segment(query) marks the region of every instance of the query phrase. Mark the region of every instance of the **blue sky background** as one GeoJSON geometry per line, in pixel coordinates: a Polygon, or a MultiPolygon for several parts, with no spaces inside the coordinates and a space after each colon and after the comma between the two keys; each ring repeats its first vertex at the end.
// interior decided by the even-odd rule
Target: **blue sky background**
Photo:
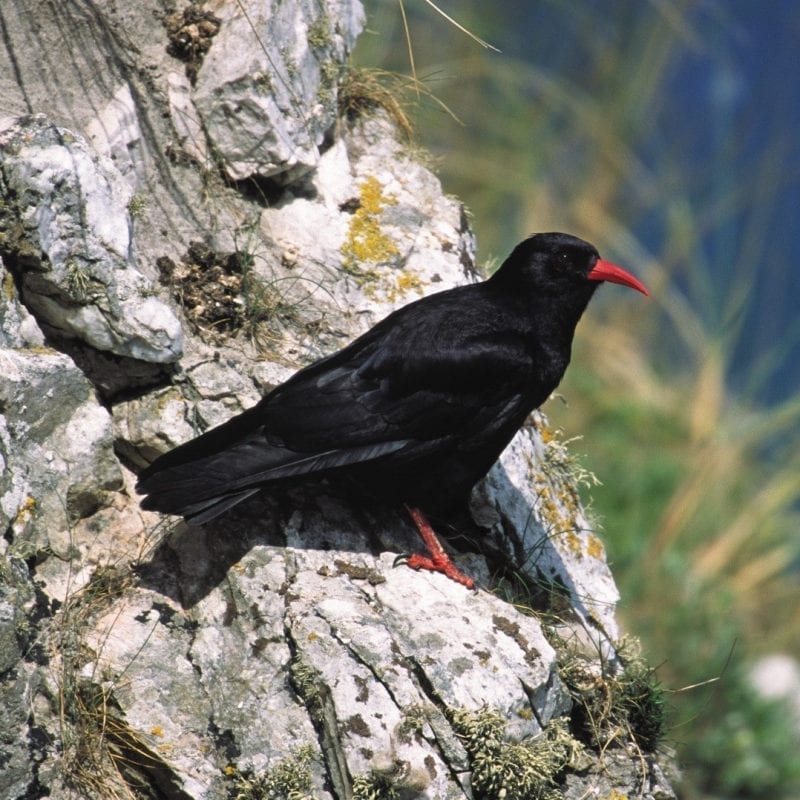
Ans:
{"type": "MultiPolygon", "coordinates": [[[[705,231],[685,257],[669,265],[672,287],[685,294],[712,339],[718,339],[728,357],[728,383],[751,402],[775,404],[800,394],[800,166],[800,4],[791,0],[599,0],[577,3],[554,0],[506,0],[496,3],[439,0],[438,6],[501,50],[501,54],[482,49],[418,0],[406,0],[418,75],[465,123],[464,129],[437,110],[420,128],[422,142],[440,158],[443,184],[474,210],[480,256],[502,257],[521,236],[539,229],[536,218],[518,207],[525,191],[545,179],[568,196],[579,192],[580,166],[597,143],[575,126],[568,102],[560,106],[542,85],[551,80],[573,89],[576,95],[608,102],[606,123],[653,180],[640,183],[631,178],[613,198],[614,212],[654,254],[668,251],[674,208],[683,208],[705,231]],[[565,129],[562,147],[543,139],[539,121],[545,115],[565,129]],[[514,139],[503,131],[515,122],[531,126],[531,142],[514,139]],[[504,198],[497,184],[518,193],[504,198]],[[482,207],[488,193],[494,204],[482,207]],[[545,143],[547,154],[536,156],[545,143]]],[[[369,32],[363,37],[376,60],[397,71],[410,72],[397,2],[367,2],[369,32]]]]}

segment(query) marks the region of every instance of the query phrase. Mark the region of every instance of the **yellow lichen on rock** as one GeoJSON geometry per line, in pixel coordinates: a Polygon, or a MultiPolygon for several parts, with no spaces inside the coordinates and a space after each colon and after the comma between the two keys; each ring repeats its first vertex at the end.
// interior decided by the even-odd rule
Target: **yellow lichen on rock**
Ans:
{"type": "Polygon", "coordinates": [[[374,267],[387,265],[401,253],[397,245],[381,228],[381,215],[387,206],[397,205],[396,197],[386,193],[377,178],[370,176],[359,185],[359,204],[353,215],[342,250],[344,269],[355,278],[358,285],[370,299],[394,302],[414,290],[421,296],[424,284],[417,274],[407,270],[386,269],[380,271],[374,267]]]}
{"type": "Polygon", "coordinates": [[[37,500],[29,494],[18,508],[15,522],[19,523],[28,521],[34,513],[37,507],[37,500]]]}
{"type": "Polygon", "coordinates": [[[605,549],[601,539],[597,536],[591,533],[588,538],[587,549],[587,554],[591,557],[602,559],[605,557],[605,549]]]}
{"type": "Polygon", "coordinates": [[[381,229],[380,216],[386,206],[395,205],[397,201],[393,196],[384,194],[382,185],[374,176],[370,176],[359,185],[359,206],[354,213],[349,228],[346,240],[342,248],[342,254],[345,259],[345,268],[351,271],[358,271],[363,263],[381,264],[388,261],[399,253],[397,246],[381,229]]]}

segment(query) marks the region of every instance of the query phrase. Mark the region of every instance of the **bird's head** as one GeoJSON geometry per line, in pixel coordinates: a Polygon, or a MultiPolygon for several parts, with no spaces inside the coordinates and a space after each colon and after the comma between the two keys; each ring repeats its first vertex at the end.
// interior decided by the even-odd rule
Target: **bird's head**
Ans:
{"type": "Polygon", "coordinates": [[[527,288],[532,289],[541,295],[586,297],[587,302],[600,282],[607,281],[622,284],[648,295],[648,291],[640,281],[621,267],[600,258],[597,249],[590,244],[572,235],[561,233],[542,233],[531,236],[518,245],[496,273],[492,280],[523,291],[527,288]]]}

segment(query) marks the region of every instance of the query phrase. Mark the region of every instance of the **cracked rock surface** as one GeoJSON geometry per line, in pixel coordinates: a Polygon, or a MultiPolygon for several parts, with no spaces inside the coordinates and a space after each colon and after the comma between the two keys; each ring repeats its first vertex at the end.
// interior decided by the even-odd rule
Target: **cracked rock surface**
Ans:
{"type": "Polygon", "coordinates": [[[302,366],[344,345],[395,308],[427,293],[475,280],[474,243],[464,209],[408,151],[381,110],[357,119],[339,116],[335,97],[365,15],[358,0],[187,3],[63,4],[42,15],[33,0],[19,0],[12,16],[2,13],[0,155],[0,675],[0,798],[156,798],[160,800],[436,798],[674,797],[658,757],[621,724],[604,746],[580,721],[575,662],[581,658],[583,685],[606,688],[625,668],[614,611],[618,595],[600,540],[581,508],[568,456],[539,412],[533,415],[458,516],[437,522],[458,563],[482,588],[474,594],[441,576],[394,566],[396,557],[420,546],[403,510],[355,501],[322,482],[261,495],[202,528],[140,510],[134,474],[155,456],[244,410],[302,366]]]}
{"type": "Polygon", "coordinates": [[[130,224],[127,206],[132,194],[112,164],[93,155],[83,139],[39,116],[20,118],[0,130],[0,222],[7,265],[18,282],[21,299],[39,321],[59,336],[82,341],[94,349],[147,362],[173,362],[181,356],[182,340],[180,324],[170,308],[153,296],[151,283],[132,264],[130,224]]]}

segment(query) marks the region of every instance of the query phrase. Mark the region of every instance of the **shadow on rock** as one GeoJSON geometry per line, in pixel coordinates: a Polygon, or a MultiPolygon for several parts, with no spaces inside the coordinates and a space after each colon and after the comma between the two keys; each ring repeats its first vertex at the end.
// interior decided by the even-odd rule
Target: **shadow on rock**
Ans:
{"type": "MultiPolygon", "coordinates": [[[[192,526],[180,521],[161,541],[150,559],[139,566],[137,572],[143,587],[170,597],[185,608],[191,608],[223,581],[229,569],[255,547],[309,549],[329,552],[332,568],[337,560],[372,562],[381,552],[410,553],[420,551],[421,543],[411,522],[403,509],[356,496],[346,489],[333,488],[323,482],[312,485],[262,493],[203,526],[192,526]]],[[[437,529],[455,550],[477,550],[479,530],[465,512],[447,521],[435,520],[437,529]]]]}

